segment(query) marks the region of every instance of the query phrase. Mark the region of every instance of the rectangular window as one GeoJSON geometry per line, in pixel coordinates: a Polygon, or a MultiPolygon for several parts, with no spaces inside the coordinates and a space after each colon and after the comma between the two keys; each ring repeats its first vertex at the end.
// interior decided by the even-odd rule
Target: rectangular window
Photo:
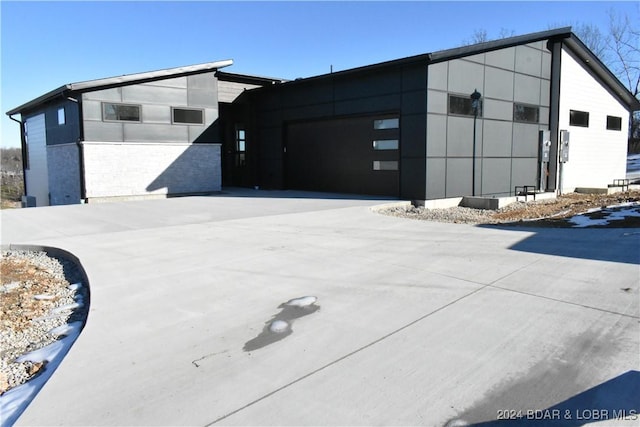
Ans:
{"type": "Polygon", "coordinates": [[[514,103],[513,121],[517,122],[538,123],[539,121],[539,107],[529,106],[521,104],[514,103]]]}
{"type": "Polygon", "coordinates": [[[570,110],[570,125],[573,126],[585,127],[589,127],[589,113],[581,111],[574,110],[570,110]]]}
{"type": "Polygon", "coordinates": [[[58,121],[58,125],[64,125],[66,122],[66,118],[65,111],[64,107],[62,107],[58,109],[57,113],[58,121]]]}
{"type": "MultiPolygon", "coordinates": [[[[449,94],[448,99],[448,110],[449,114],[470,116],[474,116],[476,112],[474,108],[473,100],[468,96],[461,96],[449,94]]],[[[477,116],[480,117],[482,116],[482,100],[477,100],[477,116]]]]}
{"type": "Polygon", "coordinates": [[[140,106],[138,105],[123,104],[107,103],[102,103],[103,113],[103,120],[108,121],[127,121],[140,122],[140,106]]]}
{"type": "Polygon", "coordinates": [[[607,116],[607,122],[606,127],[607,125],[607,130],[615,130],[619,131],[622,130],[622,119],[621,117],[611,116],[607,116]]]}
{"type": "Polygon", "coordinates": [[[398,161],[373,161],[373,170],[391,170],[395,171],[398,170],[398,161]]]}
{"type": "Polygon", "coordinates": [[[175,108],[172,108],[172,117],[173,123],[186,124],[204,124],[204,111],[201,109],[175,108]]]}
{"type": "Polygon", "coordinates": [[[374,129],[395,129],[399,128],[399,118],[390,118],[388,119],[382,119],[374,120],[374,129]]]}
{"type": "Polygon", "coordinates": [[[235,161],[237,167],[241,167],[246,165],[246,132],[243,128],[238,126],[236,129],[236,146],[235,161]]]}
{"type": "Polygon", "coordinates": [[[374,140],[373,143],[373,149],[376,150],[397,150],[399,146],[399,144],[398,140],[394,139],[395,140],[374,140]]]}

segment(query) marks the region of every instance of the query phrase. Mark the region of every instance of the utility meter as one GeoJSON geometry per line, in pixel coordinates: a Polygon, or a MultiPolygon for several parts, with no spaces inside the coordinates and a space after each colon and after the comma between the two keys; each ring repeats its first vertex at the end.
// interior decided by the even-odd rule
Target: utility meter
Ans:
{"type": "Polygon", "coordinates": [[[540,131],[540,142],[541,162],[550,162],[550,154],[551,142],[550,131],[540,131]]]}

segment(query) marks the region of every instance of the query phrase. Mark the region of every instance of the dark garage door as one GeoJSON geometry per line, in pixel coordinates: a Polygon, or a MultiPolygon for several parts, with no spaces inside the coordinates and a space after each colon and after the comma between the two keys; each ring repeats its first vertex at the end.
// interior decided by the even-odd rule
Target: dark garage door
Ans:
{"type": "Polygon", "coordinates": [[[285,145],[285,171],[286,187],[292,189],[399,197],[399,183],[399,125],[397,116],[379,115],[365,117],[345,118],[288,124],[285,145]]]}

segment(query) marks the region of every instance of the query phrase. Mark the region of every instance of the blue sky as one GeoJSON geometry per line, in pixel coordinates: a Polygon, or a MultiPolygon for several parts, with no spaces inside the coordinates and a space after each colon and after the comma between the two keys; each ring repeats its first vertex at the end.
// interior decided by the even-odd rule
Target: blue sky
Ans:
{"type": "Polygon", "coordinates": [[[594,24],[607,33],[609,8],[640,22],[640,7],[637,1],[621,2],[466,2],[460,1],[438,2],[417,1],[407,2],[239,2],[173,2],[169,1],[113,2],[90,1],[58,2],[16,2],[1,0],[0,5],[1,27],[1,76],[2,146],[19,146],[19,127],[5,116],[4,112],[67,83],[233,58],[235,64],[224,71],[291,79],[327,73],[331,66],[337,71],[403,57],[460,46],[471,38],[475,30],[485,29],[490,38],[497,38],[502,28],[517,35],[580,23],[594,24]]]}

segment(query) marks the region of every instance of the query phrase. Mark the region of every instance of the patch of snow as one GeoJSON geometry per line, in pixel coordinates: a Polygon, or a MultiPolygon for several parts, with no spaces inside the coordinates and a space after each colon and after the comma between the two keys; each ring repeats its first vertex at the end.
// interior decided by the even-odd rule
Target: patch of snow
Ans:
{"type": "Polygon", "coordinates": [[[82,287],[82,283],[75,283],[68,286],[68,289],[76,291],[82,287]]]}
{"type": "Polygon", "coordinates": [[[43,348],[21,356],[17,359],[19,362],[28,361],[40,363],[41,362],[47,362],[38,374],[26,383],[11,389],[0,396],[0,413],[2,413],[2,421],[1,425],[4,427],[12,426],[48,380],[56,369],[79,335],[82,328],[82,322],[75,322],[70,324],[65,337],[43,348]]]}
{"type": "Polygon", "coordinates": [[[271,323],[269,330],[272,332],[277,333],[281,333],[285,332],[289,328],[289,324],[287,322],[280,320],[276,320],[271,323]]]}
{"type": "Polygon", "coordinates": [[[317,301],[317,297],[313,296],[305,296],[303,297],[297,298],[290,300],[283,305],[291,306],[300,307],[305,307],[313,304],[317,301]]]}
{"type": "Polygon", "coordinates": [[[640,217],[640,203],[636,202],[630,202],[617,205],[608,206],[604,209],[590,209],[584,214],[576,215],[569,219],[569,222],[573,223],[575,228],[582,228],[594,226],[608,225],[612,221],[623,220],[630,217],[640,217]],[[604,215],[604,218],[592,218],[587,215],[601,211],[604,215]]]}
{"type": "Polygon", "coordinates": [[[35,295],[33,298],[36,300],[50,300],[54,299],[54,296],[42,294],[38,295],[35,295]]]}
{"type": "Polygon", "coordinates": [[[61,313],[65,311],[73,310],[79,308],[83,306],[83,304],[79,302],[76,302],[58,307],[54,308],[56,309],[51,310],[51,313],[57,314],[61,313]]]}

